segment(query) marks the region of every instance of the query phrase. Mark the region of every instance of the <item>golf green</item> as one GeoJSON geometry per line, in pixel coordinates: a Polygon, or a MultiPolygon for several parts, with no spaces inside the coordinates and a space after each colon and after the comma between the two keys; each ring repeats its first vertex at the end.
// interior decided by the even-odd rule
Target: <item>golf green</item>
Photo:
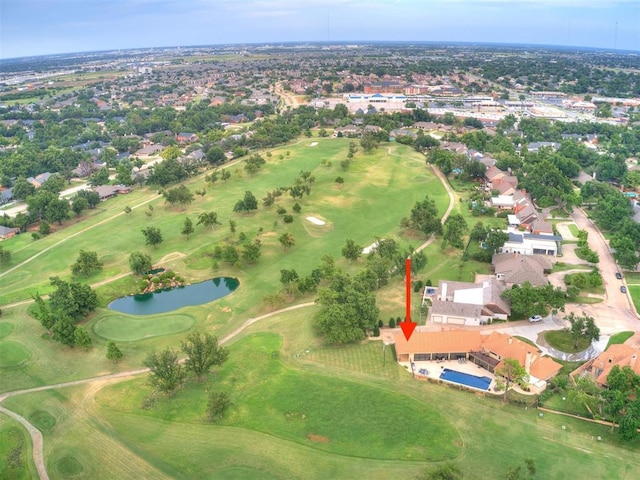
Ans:
{"type": "Polygon", "coordinates": [[[99,336],[108,340],[119,341],[136,341],[154,337],[173,334],[183,332],[188,330],[195,324],[195,320],[192,316],[184,314],[174,314],[172,315],[147,317],[118,315],[108,315],[98,320],[93,327],[94,333],[99,336]]]}

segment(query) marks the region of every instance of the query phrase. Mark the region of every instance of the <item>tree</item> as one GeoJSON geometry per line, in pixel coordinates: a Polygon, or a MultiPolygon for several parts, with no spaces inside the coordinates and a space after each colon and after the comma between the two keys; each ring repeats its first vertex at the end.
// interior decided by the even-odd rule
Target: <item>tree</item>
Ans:
{"type": "Polygon", "coordinates": [[[105,166],[99,170],[95,173],[89,176],[88,181],[89,185],[93,187],[104,185],[109,182],[109,173],[108,168],[105,166]]]}
{"type": "Polygon", "coordinates": [[[72,211],[78,216],[80,216],[83,211],[88,208],[88,203],[86,199],[82,197],[75,197],[72,202],[71,207],[72,211]]]}
{"type": "Polygon", "coordinates": [[[482,241],[486,239],[487,233],[487,232],[482,221],[478,221],[474,226],[470,233],[470,239],[474,241],[482,241]]]}
{"type": "Polygon", "coordinates": [[[103,267],[103,263],[98,260],[97,252],[91,251],[80,250],[77,261],[71,267],[72,274],[75,276],[82,276],[87,277],[96,272],[101,271],[103,267]]]}
{"type": "Polygon", "coordinates": [[[352,239],[347,239],[345,244],[342,249],[342,254],[349,262],[357,260],[362,254],[363,247],[361,245],[357,245],[352,239]]]}
{"type": "Polygon", "coordinates": [[[577,316],[572,312],[567,317],[566,315],[565,320],[569,321],[570,325],[569,330],[571,334],[571,337],[574,341],[574,348],[578,348],[578,342],[580,338],[584,338],[588,340],[589,344],[594,341],[598,341],[600,336],[600,331],[596,324],[594,318],[586,315],[584,312],[581,316],[577,316]]]}
{"type": "Polygon", "coordinates": [[[11,262],[11,252],[7,249],[0,245],[0,265],[5,265],[11,262]]]}
{"type": "Polygon", "coordinates": [[[234,212],[238,212],[247,213],[253,210],[258,210],[258,203],[256,198],[251,191],[246,191],[243,199],[237,202],[234,207],[234,212]]]}
{"type": "Polygon", "coordinates": [[[173,349],[168,348],[159,352],[154,351],[148,354],[142,364],[149,369],[151,374],[149,378],[149,383],[160,392],[172,395],[174,391],[182,385],[186,378],[186,372],[183,366],[179,362],[177,354],[173,349]]]}
{"type": "Polygon", "coordinates": [[[220,225],[220,222],[218,220],[218,216],[216,212],[204,212],[199,214],[197,224],[195,225],[203,225],[206,227],[210,227],[213,231],[215,225],[220,225]]]}
{"type": "Polygon", "coordinates": [[[170,203],[173,206],[176,202],[184,208],[185,205],[189,205],[193,202],[194,196],[192,192],[184,185],[179,185],[181,186],[162,192],[166,202],[170,203]]]}
{"type": "Polygon", "coordinates": [[[146,272],[151,270],[152,266],[151,257],[143,252],[135,251],[131,253],[129,260],[129,264],[131,269],[134,274],[141,275],[146,272]]]}
{"type": "Polygon", "coordinates": [[[48,305],[53,318],[66,318],[74,322],[83,318],[97,307],[97,294],[92,290],[90,286],[85,284],[74,282],[69,283],[62,280],[58,277],[50,277],[50,284],[56,288],[49,296],[48,305]]]}
{"type": "Polygon", "coordinates": [[[295,246],[295,239],[292,233],[283,233],[278,239],[281,244],[285,250],[287,250],[294,246],[295,246]]]}
{"type": "Polygon", "coordinates": [[[92,346],[92,340],[87,331],[82,327],[77,327],[74,332],[74,344],[79,347],[83,348],[87,350],[92,346]]]}
{"type": "Polygon", "coordinates": [[[21,176],[14,181],[12,189],[12,194],[13,198],[20,200],[24,200],[35,192],[35,188],[34,185],[27,181],[25,177],[21,176]]]}
{"type": "Polygon", "coordinates": [[[509,238],[508,233],[498,229],[490,229],[487,233],[485,241],[486,250],[492,254],[497,252],[506,242],[509,238]]]}
{"type": "Polygon", "coordinates": [[[181,346],[182,351],[187,355],[185,362],[186,369],[192,372],[200,381],[213,365],[220,365],[227,360],[229,353],[226,348],[219,346],[217,337],[207,333],[194,332],[190,334],[182,341],[181,346]]]}
{"type": "Polygon", "coordinates": [[[411,212],[410,218],[408,223],[410,227],[423,233],[426,235],[437,234],[441,233],[442,229],[442,225],[438,216],[437,208],[434,201],[427,196],[426,196],[424,200],[415,204],[411,212]]]}
{"type": "Polygon", "coordinates": [[[160,154],[161,157],[165,160],[174,160],[181,156],[182,152],[178,146],[174,145],[173,145],[164,149],[160,154]]]}
{"type": "Polygon", "coordinates": [[[371,132],[367,132],[362,135],[360,142],[362,148],[365,153],[369,153],[378,147],[379,142],[375,133],[371,132]]]}
{"type": "Polygon", "coordinates": [[[186,217],[184,221],[182,231],[181,229],[181,234],[185,235],[188,240],[190,233],[191,235],[194,231],[193,223],[189,217],[186,217]]]}
{"type": "Polygon", "coordinates": [[[495,374],[501,377],[505,381],[505,385],[503,400],[507,402],[507,393],[510,387],[513,383],[517,383],[521,385],[529,381],[529,375],[523,366],[516,359],[510,358],[503,358],[502,365],[495,369],[495,374]]]}
{"type": "Polygon", "coordinates": [[[223,149],[218,146],[213,146],[207,151],[206,155],[206,159],[210,164],[215,165],[223,164],[226,160],[226,156],[223,149]]]}
{"type": "Polygon", "coordinates": [[[51,329],[52,337],[54,340],[69,346],[75,346],[75,333],[76,327],[73,322],[69,317],[63,316],[57,319],[53,325],[51,329]]]}
{"type": "Polygon", "coordinates": [[[210,422],[214,422],[218,419],[223,417],[224,413],[231,404],[231,402],[226,392],[214,392],[209,393],[209,398],[207,404],[207,420],[210,422]]]}
{"type": "Polygon", "coordinates": [[[262,245],[259,239],[255,239],[253,242],[245,244],[242,251],[241,255],[242,259],[248,263],[252,264],[256,263],[259,259],[261,255],[261,249],[262,245]]]}
{"type": "Polygon", "coordinates": [[[160,229],[156,227],[148,227],[142,230],[142,232],[145,237],[146,245],[150,245],[156,248],[161,242],[162,244],[163,238],[160,229]]]}
{"type": "Polygon", "coordinates": [[[377,324],[379,313],[376,303],[375,293],[364,283],[341,272],[336,272],[331,279],[328,287],[319,289],[316,301],[322,308],[314,317],[318,330],[329,343],[341,344],[357,342],[365,338],[366,329],[372,325],[377,324]]]}
{"type": "Polygon", "coordinates": [[[113,341],[109,341],[107,345],[107,349],[106,358],[114,362],[114,363],[118,362],[120,358],[122,358],[123,354],[122,352],[113,341]]]}
{"type": "Polygon", "coordinates": [[[424,480],[463,480],[463,475],[460,469],[454,464],[450,463],[446,463],[428,471],[425,473],[424,480]]]}
{"type": "Polygon", "coordinates": [[[444,224],[443,239],[443,246],[446,246],[447,243],[455,248],[464,248],[464,241],[463,239],[468,229],[467,223],[462,215],[458,213],[452,213],[447,219],[444,224]]]}

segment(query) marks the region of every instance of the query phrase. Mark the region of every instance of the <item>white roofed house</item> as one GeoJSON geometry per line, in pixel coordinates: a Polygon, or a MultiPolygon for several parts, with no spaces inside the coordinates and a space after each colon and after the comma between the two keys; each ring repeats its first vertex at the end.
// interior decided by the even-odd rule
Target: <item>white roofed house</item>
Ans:
{"type": "Polygon", "coordinates": [[[555,235],[540,235],[528,233],[512,232],[508,232],[509,238],[501,248],[499,253],[518,253],[522,255],[531,255],[535,254],[557,256],[561,251],[561,247],[562,237],[555,235]]]}
{"type": "Polygon", "coordinates": [[[510,308],[507,300],[500,296],[505,289],[505,285],[493,278],[477,283],[447,281],[441,280],[429,314],[429,320],[436,323],[477,326],[484,324],[493,318],[506,320],[510,314],[510,308]]]}

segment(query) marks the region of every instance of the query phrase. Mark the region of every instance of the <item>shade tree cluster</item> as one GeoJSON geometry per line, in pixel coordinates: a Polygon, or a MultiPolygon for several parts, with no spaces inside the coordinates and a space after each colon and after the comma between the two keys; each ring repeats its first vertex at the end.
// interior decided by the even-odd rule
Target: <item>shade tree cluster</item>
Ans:
{"type": "Polygon", "coordinates": [[[51,277],[50,281],[55,290],[49,295],[49,299],[45,300],[39,295],[33,296],[36,303],[33,315],[38,319],[52,339],[69,346],[90,347],[92,343],[91,338],[85,329],[76,325],[97,307],[97,295],[88,285],[75,282],[66,282],[57,277],[51,277]]]}

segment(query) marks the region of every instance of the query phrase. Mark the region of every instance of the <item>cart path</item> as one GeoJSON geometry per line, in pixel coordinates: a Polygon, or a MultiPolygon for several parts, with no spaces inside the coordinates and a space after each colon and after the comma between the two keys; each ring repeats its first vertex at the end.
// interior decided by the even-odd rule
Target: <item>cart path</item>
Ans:
{"type": "MultiPolygon", "coordinates": [[[[66,236],[57,242],[45,248],[11,268],[0,274],[0,278],[1,278],[37,258],[43,254],[77,236],[101,225],[123,215],[127,215],[124,211],[100,221],[77,232],[66,236]]],[[[134,209],[138,208],[161,197],[161,195],[156,195],[131,208],[134,209]]]]}
{"type": "MultiPolygon", "coordinates": [[[[25,418],[1,405],[6,398],[18,395],[68,387],[81,385],[100,381],[106,384],[105,380],[123,380],[149,372],[148,368],[139,369],[92,377],[84,379],[25,389],[17,390],[0,394],[0,412],[20,422],[27,430],[31,438],[33,449],[33,460],[37,470],[40,480],[49,480],[44,461],[43,438],[41,432],[25,418]]],[[[259,316],[249,319],[229,334],[219,341],[221,345],[227,343],[247,328],[252,325],[260,321],[273,316],[290,311],[315,305],[315,302],[307,302],[300,304],[294,305],[259,316]]]]}
{"type": "MultiPolygon", "coordinates": [[[[33,458],[40,480],[49,480],[44,461],[44,446],[42,434],[39,430],[23,417],[1,405],[6,398],[18,395],[85,384],[100,381],[117,379],[123,380],[149,372],[147,368],[110,374],[97,376],[79,380],[7,392],[0,394],[0,412],[13,418],[22,424],[27,430],[31,438],[33,447],[33,458]]],[[[294,305],[259,316],[248,319],[237,328],[219,341],[220,345],[225,344],[237,336],[250,326],[264,319],[283,313],[306,307],[314,306],[316,302],[307,302],[298,305],[294,305]]],[[[26,260],[8,271],[3,273],[0,277],[19,267],[50,249],[77,235],[119,216],[125,214],[122,212],[69,236],[26,260]]],[[[443,224],[451,212],[455,203],[454,195],[446,178],[433,164],[432,169],[441,181],[447,192],[450,200],[449,205],[442,218],[443,224]]],[[[428,246],[435,238],[434,234],[414,251],[419,252],[428,246]]],[[[132,208],[134,209],[160,197],[156,196],[132,208]]],[[[126,273],[100,283],[105,283],[130,274],[126,273]]],[[[34,300],[27,300],[6,306],[5,307],[28,303],[34,300]]],[[[392,153],[389,147],[388,154],[399,156],[392,153]]]]}

